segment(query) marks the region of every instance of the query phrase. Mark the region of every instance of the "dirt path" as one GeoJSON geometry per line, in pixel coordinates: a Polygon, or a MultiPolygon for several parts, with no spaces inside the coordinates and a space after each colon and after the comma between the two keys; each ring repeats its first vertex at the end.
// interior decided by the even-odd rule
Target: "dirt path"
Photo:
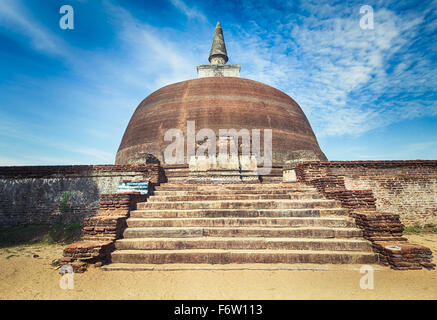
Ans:
{"type": "MultiPolygon", "coordinates": [[[[266,270],[190,271],[142,271],[136,272],[118,271],[106,272],[96,268],[92,268],[84,274],[74,274],[74,290],[62,290],[59,285],[60,275],[50,264],[52,260],[60,257],[63,247],[58,245],[16,247],[0,250],[0,299],[437,299],[437,271],[420,270],[416,271],[396,271],[381,267],[374,273],[374,290],[361,290],[359,283],[362,276],[358,270],[360,266],[340,265],[326,265],[329,271],[317,270],[288,270],[270,271],[266,270]],[[34,258],[34,253],[39,256],[34,258]]],[[[411,242],[427,245],[437,254],[437,235],[433,234],[408,236],[411,242]]]]}

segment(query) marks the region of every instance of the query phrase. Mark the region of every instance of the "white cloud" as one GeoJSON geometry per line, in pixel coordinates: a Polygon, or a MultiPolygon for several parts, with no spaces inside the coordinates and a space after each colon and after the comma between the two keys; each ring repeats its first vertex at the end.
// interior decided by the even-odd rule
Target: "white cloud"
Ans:
{"type": "MultiPolygon", "coordinates": [[[[399,15],[384,8],[375,10],[375,30],[362,30],[359,25],[359,5],[355,10],[344,5],[313,4],[305,2],[304,7],[309,12],[308,16],[299,17],[299,24],[288,23],[273,27],[272,30],[263,30],[258,24],[267,25],[274,16],[259,17],[252,30],[242,30],[238,27],[234,27],[233,42],[234,51],[230,53],[235,60],[242,63],[242,76],[270,84],[290,94],[302,107],[309,117],[318,136],[347,135],[359,135],[375,128],[405,119],[437,114],[436,102],[424,98],[426,91],[435,92],[437,77],[434,63],[422,54],[409,56],[404,51],[419,35],[419,27],[423,21],[421,14],[399,15]],[[409,101],[395,98],[407,94],[416,95],[416,99],[409,101]],[[389,71],[394,66],[394,72],[389,71]]],[[[256,15],[250,7],[246,15],[256,15]]]]}
{"type": "MultiPolygon", "coordinates": [[[[5,115],[1,115],[0,122],[0,136],[7,137],[10,141],[17,140],[21,140],[36,146],[41,146],[58,149],[63,152],[67,152],[79,155],[84,155],[93,161],[100,161],[106,163],[114,161],[114,154],[103,150],[87,146],[80,145],[73,139],[69,139],[63,138],[60,134],[57,138],[50,135],[44,134],[44,125],[36,123],[25,123],[16,119],[12,119],[5,115]],[[34,132],[39,132],[39,135],[35,135],[34,132]]],[[[37,155],[33,155],[23,154],[20,158],[10,159],[16,161],[16,163],[21,164],[38,163],[44,160],[52,163],[62,163],[67,164],[69,163],[68,159],[64,159],[49,157],[41,157],[37,155]]],[[[7,158],[3,158],[2,163],[6,164],[8,162],[7,158]]]]}
{"type": "Polygon", "coordinates": [[[6,27],[12,32],[18,33],[29,39],[32,47],[39,51],[46,53],[56,55],[69,56],[66,43],[63,40],[56,37],[38,21],[32,17],[32,15],[24,5],[19,0],[2,0],[0,3],[0,26],[6,27]]]}
{"type": "MultiPolygon", "coordinates": [[[[404,49],[418,39],[425,14],[432,12],[402,14],[384,9],[375,9],[375,30],[363,30],[359,28],[359,8],[348,8],[344,5],[334,5],[304,2],[305,15],[293,16],[266,6],[261,2],[248,1],[243,3],[242,19],[250,18],[246,25],[223,25],[230,63],[242,64],[242,76],[272,85],[292,96],[301,106],[309,118],[317,136],[359,135],[376,128],[398,121],[437,114],[435,101],[426,98],[427,93],[436,91],[437,75],[434,62],[424,52],[404,49]]],[[[87,52],[83,49],[70,47],[32,17],[32,13],[17,1],[0,0],[0,24],[13,32],[25,35],[34,49],[49,55],[63,56],[74,74],[82,80],[74,84],[62,84],[63,89],[81,93],[76,95],[78,109],[89,118],[87,109],[100,110],[103,118],[122,114],[128,121],[129,113],[146,95],[165,85],[196,77],[195,66],[206,60],[211,40],[200,39],[197,34],[172,29],[158,28],[138,20],[129,11],[105,1],[102,11],[117,21],[114,45],[121,54],[115,54],[112,50],[87,52]]],[[[113,162],[113,151],[107,152],[91,141],[85,145],[73,144],[67,147],[44,138],[38,139],[31,134],[41,132],[38,128],[24,124],[16,126],[11,118],[12,126],[0,126],[0,133],[16,137],[104,161],[113,162]]],[[[172,4],[188,17],[209,26],[204,14],[181,0],[171,0],[172,4]]],[[[101,140],[114,138],[114,129],[101,125],[106,134],[90,133],[101,140]]],[[[435,19],[425,29],[435,30],[435,19]]],[[[43,80],[38,79],[38,87],[44,90],[43,80]]]]}
{"type": "Polygon", "coordinates": [[[83,146],[73,146],[63,145],[65,146],[58,145],[58,148],[59,147],[66,150],[67,151],[75,153],[84,155],[89,156],[92,158],[97,159],[106,163],[114,161],[115,157],[116,156],[112,153],[101,150],[95,148],[83,146]]]}
{"type": "Polygon", "coordinates": [[[188,7],[184,1],[180,0],[170,0],[170,1],[172,4],[174,6],[182,12],[189,18],[192,19],[197,18],[203,21],[207,21],[207,18],[199,11],[193,8],[188,7]]]}
{"type": "Polygon", "coordinates": [[[30,164],[29,162],[23,161],[20,159],[4,157],[0,157],[0,166],[21,166],[30,164]]]}
{"type": "MultiPolygon", "coordinates": [[[[124,9],[107,2],[104,8],[114,18],[120,22],[116,31],[117,36],[116,40],[119,50],[126,54],[117,55],[110,51],[87,52],[79,48],[71,48],[71,54],[65,60],[72,72],[81,78],[80,82],[61,81],[63,83],[51,83],[54,81],[27,79],[28,83],[12,83],[7,86],[21,86],[24,90],[45,92],[49,88],[68,98],[70,104],[75,105],[74,114],[83,113],[83,125],[88,124],[95,125],[97,121],[119,114],[127,118],[125,123],[138,103],[151,92],[165,85],[195,77],[196,56],[182,41],[178,43],[171,41],[166,33],[147,24],[141,23],[124,9]],[[91,114],[99,115],[92,123],[91,114]]],[[[101,134],[99,139],[91,139],[80,144],[78,135],[83,133],[71,131],[74,126],[70,119],[61,113],[61,119],[54,119],[51,114],[44,114],[45,110],[38,110],[38,117],[46,117],[52,121],[61,121],[72,127],[62,131],[62,136],[50,135],[50,123],[33,123],[29,114],[27,118],[22,114],[3,114],[0,120],[0,135],[7,139],[18,139],[27,143],[56,149],[64,152],[85,156],[93,162],[113,163],[116,149],[106,151],[97,144],[103,140],[101,134]]],[[[5,1],[0,8],[0,14],[10,17],[5,27],[12,28],[25,26],[24,22],[33,24],[31,14],[25,10],[19,10],[18,6],[7,5],[5,1]],[[8,14],[11,9],[14,15],[8,14]]],[[[101,130],[105,131],[105,140],[113,140],[119,142],[124,128],[115,130],[108,125],[101,124],[101,130]]],[[[41,32],[32,31],[33,39],[41,38],[50,39],[57,49],[57,39],[49,30],[40,28],[41,32]]],[[[51,55],[56,53],[63,54],[47,46],[40,47],[32,46],[35,50],[51,55]]],[[[40,163],[37,157],[32,157],[33,163],[40,163]]],[[[59,159],[47,157],[47,161],[55,160],[60,163],[59,159]]],[[[108,121],[120,124],[120,119],[108,121]]],[[[75,127],[75,130],[83,131],[83,128],[75,127]]],[[[19,159],[15,159],[21,164],[26,163],[19,159]]],[[[24,28],[16,31],[23,33],[24,28]]],[[[77,162],[71,158],[70,163],[77,162]]]]}

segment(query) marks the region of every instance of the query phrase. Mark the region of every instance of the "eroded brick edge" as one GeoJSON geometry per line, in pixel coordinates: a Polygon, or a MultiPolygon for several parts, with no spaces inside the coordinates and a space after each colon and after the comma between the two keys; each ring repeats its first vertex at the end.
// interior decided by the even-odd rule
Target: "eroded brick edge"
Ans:
{"type": "MultiPolygon", "coordinates": [[[[435,265],[432,261],[432,252],[430,248],[420,245],[409,243],[407,239],[403,237],[404,225],[401,223],[399,213],[378,212],[376,209],[376,198],[371,190],[348,190],[345,186],[344,177],[333,175],[330,169],[333,166],[361,165],[364,166],[399,166],[408,165],[412,163],[411,161],[392,161],[386,162],[382,161],[368,161],[366,162],[352,161],[350,162],[305,162],[297,164],[296,169],[296,173],[298,180],[312,186],[316,187],[319,192],[323,193],[326,198],[340,201],[342,206],[349,210],[350,216],[354,218],[357,226],[362,229],[364,238],[371,242],[374,252],[378,255],[378,259],[381,264],[389,266],[393,269],[398,270],[416,270],[424,268],[431,269],[435,269],[435,265]]],[[[437,161],[415,161],[416,164],[435,166],[437,161]]]]}
{"type": "Polygon", "coordinates": [[[101,195],[100,206],[97,216],[84,219],[83,235],[81,241],[66,246],[63,251],[63,256],[60,260],[60,265],[70,264],[73,268],[74,272],[83,272],[92,264],[97,267],[110,263],[111,252],[115,249],[115,241],[121,238],[124,230],[127,226],[126,221],[130,214],[130,210],[135,210],[137,203],[146,201],[148,195],[141,194],[138,192],[127,192],[125,193],[109,193],[101,195]]]}

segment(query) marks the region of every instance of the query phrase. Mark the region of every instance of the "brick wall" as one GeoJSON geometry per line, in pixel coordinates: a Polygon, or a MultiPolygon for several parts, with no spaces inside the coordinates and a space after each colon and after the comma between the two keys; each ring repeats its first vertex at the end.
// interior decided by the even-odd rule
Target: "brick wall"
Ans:
{"type": "Polygon", "coordinates": [[[400,215],[402,223],[406,225],[412,225],[437,224],[437,160],[407,160],[405,161],[339,161],[305,162],[299,163],[296,168],[296,173],[298,181],[309,181],[316,178],[322,178],[328,176],[344,177],[344,184],[348,190],[362,190],[371,189],[376,200],[376,210],[384,212],[395,212],[400,215]]]}
{"type": "Polygon", "coordinates": [[[119,193],[101,194],[100,207],[98,211],[98,215],[84,219],[83,235],[81,241],[69,245],[64,248],[63,257],[58,261],[63,265],[70,264],[75,272],[84,272],[91,263],[97,267],[110,262],[110,254],[115,248],[115,241],[121,238],[124,230],[127,226],[126,220],[130,215],[130,211],[136,209],[137,203],[146,201],[148,195],[141,194],[136,191],[129,191],[131,192],[119,193]]]}
{"type": "MultiPolygon", "coordinates": [[[[392,198],[389,205],[396,205],[401,208],[405,208],[404,204],[413,196],[403,191],[409,187],[408,183],[415,183],[419,186],[416,191],[425,201],[422,205],[426,209],[435,204],[435,191],[427,189],[434,179],[433,173],[434,161],[354,161],[352,162],[307,162],[299,163],[296,167],[296,176],[298,180],[315,187],[328,198],[341,201],[342,207],[349,209],[349,213],[354,219],[357,226],[363,230],[363,236],[372,243],[373,250],[378,256],[380,262],[398,270],[434,269],[435,265],[432,261],[432,251],[427,247],[410,243],[403,236],[404,225],[402,224],[400,215],[396,212],[377,211],[376,201],[377,193],[382,197],[386,193],[390,194],[394,192],[398,195],[397,199],[392,198]],[[355,179],[359,182],[358,188],[369,187],[363,181],[376,182],[373,189],[350,189],[346,183],[346,178],[355,179]],[[396,188],[386,182],[388,181],[396,181],[396,188]],[[405,176],[412,180],[405,183],[405,176]],[[378,185],[381,181],[386,184],[378,185]],[[421,179],[426,179],[424,183],[421,179]],[[428,180],[432,181],[428,184],[428,180]]],[[[416,215],[413,224],[425,224],[421,219],[421,215],[416,215]]],[[[418,210],[422,209],[417,202],[412,208],[418,210]]],[[[381,205],[378,210],[386,210],[381,205]]]]}
{"type": "Polygon", "coordinates": [[[157,164],[147,164],[145,165],[105,165],[73,166],[34,166],[12,167],[0,167],[0,226],[35,224],[46,224],[79,222],[88,217],[95,216],[99,207],[99,201],[102,193],[116,193],[120,180],[148,179],[153,185],[162,181],[164,176],[162,168],[157,164]],[[65,213],[61,213],[60,207],[62,196],[71,190],[71,196],[68,201],[68,205],[65,213]]]}

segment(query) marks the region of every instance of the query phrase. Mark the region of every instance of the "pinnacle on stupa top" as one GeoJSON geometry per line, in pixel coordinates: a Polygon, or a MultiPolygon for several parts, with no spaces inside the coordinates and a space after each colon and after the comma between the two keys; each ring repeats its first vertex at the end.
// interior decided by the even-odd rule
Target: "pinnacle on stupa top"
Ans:
{"type": "Polygon", "coordinates": [[[228,59],[222,28],[219,21],[215,27],[213,42],[211,48],[209,59],[210,64],[214,65],[221,64],[225,64],[229,60],[228,59]]]}
{"type": "Polygon", "coordinates": [[[215,28],[213,41],[210,52],[209,59],[210,64],[203,64],[197,66],[197,70],[198,78],[211,77],[240,77],[240,65],[236,64],[226,64],[228,60],[227,52],[224,40],[222,28],[219,21],[215,28]]]}

